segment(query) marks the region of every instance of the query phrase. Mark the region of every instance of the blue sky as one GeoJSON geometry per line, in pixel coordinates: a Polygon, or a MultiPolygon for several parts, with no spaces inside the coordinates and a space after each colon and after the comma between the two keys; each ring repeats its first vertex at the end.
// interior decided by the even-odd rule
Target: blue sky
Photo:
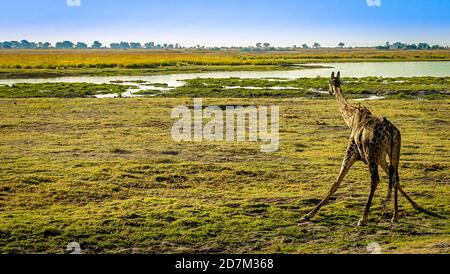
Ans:
{"type": "Polygon", "coordinates": [[[28,39],[34,41],[52,41],[66,40],[91,42],[97,39],[105,43],[116,41],[156,42],[179,43],[187,46],[200,44],[208,46],[253,45],[257,42],[268,42],[275,45],[286,46],[317,42],[325,46],[334,46],[340,41],[353,46],[375,45],[398,41],[413,43],[424,41],[444,45],[450,45],[450,0],[257,0],[73,0],[0,0],[0,9],[2,13],[0,20],[0,40],[15,40],[28,39]],[[380,5],[369,5],[368,2],[372,3],[380,5]]]}

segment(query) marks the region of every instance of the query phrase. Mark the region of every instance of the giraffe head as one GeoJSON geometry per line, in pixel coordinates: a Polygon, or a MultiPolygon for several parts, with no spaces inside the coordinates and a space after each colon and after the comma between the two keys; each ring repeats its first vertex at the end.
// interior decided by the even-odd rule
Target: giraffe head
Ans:
{"type": "Polygon", "coordinates": [[[331,77],[329,81],[329,93],[332,95],[334,95],[336,89],[341,87],[340,70],[335,77],[335,73],[333,71],[331,77]]]}

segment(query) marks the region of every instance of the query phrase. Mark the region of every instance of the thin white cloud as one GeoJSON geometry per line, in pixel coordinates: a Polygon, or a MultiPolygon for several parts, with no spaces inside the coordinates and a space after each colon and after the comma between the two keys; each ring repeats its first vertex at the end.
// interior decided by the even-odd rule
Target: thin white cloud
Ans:
{"type": "Polygon", "coordinates": [[[71,7],[77,7],[81,6],[81,0],[66,0],[68,6],[71,7]]]}
{"type": "Polygon", "coordinates": [[[367,5],[370,7],[380,7],[381,5],[381,0],[367,0],[367,5]]]}

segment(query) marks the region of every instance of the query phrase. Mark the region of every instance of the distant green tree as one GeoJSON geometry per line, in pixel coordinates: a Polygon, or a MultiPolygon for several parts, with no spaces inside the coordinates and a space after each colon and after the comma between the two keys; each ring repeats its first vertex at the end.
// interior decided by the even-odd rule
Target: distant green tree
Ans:
{"type": "Polygon", "coordinates": [[[390,48],[391,50],[391,46],[389,41],[387,41],[385,45],[385,48],[389,50],[390,48]]]}
{"type": "Polygon", "coordinates": [[[342,42],[341,41],[338,45],[339,48],[344,48],[345,44],[342,42]]]}
{"type": "Polygon", "coordinates": [[[38,42],[36,46],[36,48],[42,49],[46,49],[50,48],[51,44],[48,42],[38,42]]]}
{"type": "Polygon", "coordinates": [[[129,49],[130,48],[130,44],[127,42],[121,42],[120,44],[120,48],[123,49],[129,49]]]}
{"type": "Polygon", "coordinates": [[[302,44],[302,48],[304,49],[308,49],[310,47],[306,44],[302,44]]]}
{"type": "Polygon", "coordinates": [[[61,49],[70,49],[74,48],[75,44],[70,41],[64,41],[62,42],[57,42],[55,46],[56,48],[61,49]]]}
{"type": "Polygon", "coordinates": [[[30,42],[26,40],[22,40],[21,42],[20,40],[20,48],[23,48],[28,49],[32,48],[32,47],[30,42]]]}
{"type": "Polygon", "coordinates": [[[435,44],[437,45],[434,45],[430,48],[435,50],[438,49],[443,49],[443,47],[439,45],[435,44]]]}
{"type": "Polygon", "coordinates": [[[102,48],[102,43],[101,43],[98,41],[94,41],[91,47],[91,48],[96,49],[98,49],[102,48]]]}
{"type": "Polygon", "coordinates": [[[431,48],[429,44],[425,43],[419,43],[417,46],[418,49],[426,50],[431,48]]]}
{"type": "Polygon", "coordinates": [[[147,43],[143,46],[147,49],[151,49],[155,48],[155,43],[153,42],[149,42],[147,43]]]}
{"type": "Polygon", "coordinates": [[[111,43],[110,46],[111,49],[120,49],[121,47],[119,43],[111,43]]]}
{"type": "Polygon", "coordinates": [[[21,48],[21,42],[17,41],[11,41],[12,47],[12,48],[16,49],[21,48]]]}
{"type": "Polygon", "coordinates": [[[73,42],[69,41],[64,41],[63,43],[63,47],[68,49],[72,49],[75,45],[73,42]]]}
{"type": "Polygon", "coordinates": [[[13,47],[13,43],[9,41],[4,41],[2,47],[5,49],[12,49],[13,47]]]}
{"type": "Polygon", "coordinates": [[[135,42],[131,42],[130,44],[130,48],[133,49],[141,49],[142,47],[141,43],[135,42]]]}
{"type": "Polygon", "coordinates": [[[88,47],[88,45],[87,44],[82,42],[78,42],[75,47],[77,49],[87,49],[88,47]]]}
{"type": "Polygon", "coordinates": [[[392,44],[391,48],[396,49],[405,49],[407,46],[408,45],[400,42],[394,42],[396,43],[392,44]]]}
{"type": "Polygon", "coordinates": [[[321,46],[319,43],[315,42],[313,45],[313,47],[317,49],[322,47],[321,46]]]}

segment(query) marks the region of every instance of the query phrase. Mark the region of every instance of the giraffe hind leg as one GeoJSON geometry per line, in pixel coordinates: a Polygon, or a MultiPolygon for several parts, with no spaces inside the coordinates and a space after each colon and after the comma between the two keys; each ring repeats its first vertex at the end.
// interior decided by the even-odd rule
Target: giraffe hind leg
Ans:
{"type": "Polygon", "coordinates": [[[416,210],[425,214],[431,216],[444,219],[447,219],[446,216],[441,215],[425,209],[417,204],[403,189],[399,181],[398,170],[399,161],[400,155],[400,138],[398,135],[398,139],[396,143],[393,143],[393,146],[390,157],[391,159],[391,164],[389,170],[389,176],[391,173],[391,168],[393,168],[394,173],[393,180],[395,191],[395,205],[394,216],[392,220],[394,222],[398,221],[398,194],[396,193],[400,192],[416,210]]]}
{"type": "Polygon", "coordinates": [[[369,168],[371,175],[371,190],[366,207],[364,215],[358,223],[358,226],[365,226],[367,222],[373,198],[376,190],[379,183],[378,164],[376,163],[371,163],[369,164],[369,168]]]}
{"type": "Polygon", "coordinates": [[[400,192],[411,204],[414,208],[415,209],[427,215],[443,219],[447,219],[447,217],[433,212],[426,209],[425,209],[417,204],[402,188],[400,185],[401,184],[398,184],[398,188],[400,192]]]}
{"type": "MultiPolygon", "coordinates": [[[[418,211],[426,214],[432,216],[439,218],[445,218],[447,217],[432,212],[423,208],[416,203],[403,189],[399,182],[398,184],[398,189],[400,193],[404,196],[413,207],[414,209],[418,210],[418,211]]],[[[388,165],[387,161],[384,160],[380,165],[384,171],[390,178],[391,181],[393,178],[391,174],[392,170],[392,168],[388,165]]],[[[383,202],[384,206],[385,208],[388,201],[389,202],[392,198],[392,194],[393,182],[390,182],[389,186],[388,194],[385,201],[383,202]]]]}
{"type": "Polygon", "coordinates": [[[383,207],[386,208],[388,204],[392,199],[392,193],[394,184],[393,179],[393,171],[395,171],[391,168],[390,167],[387,162],[386,159],[382,158],[384,159],[380,162],[380,166],[387,175],[389,178],[389,184],[388,191],[386,197],[383,201],[383,207]]]}

